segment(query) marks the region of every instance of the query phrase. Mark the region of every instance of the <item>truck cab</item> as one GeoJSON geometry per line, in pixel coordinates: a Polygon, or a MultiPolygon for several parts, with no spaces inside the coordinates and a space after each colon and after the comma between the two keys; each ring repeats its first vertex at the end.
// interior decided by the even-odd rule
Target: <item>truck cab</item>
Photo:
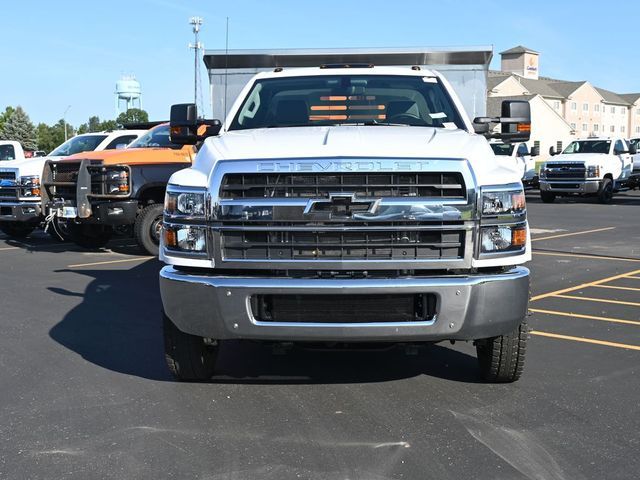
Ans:
{"type": "Polygon", "coordinates": [[[517,143],[529,140],[530,115],[528,102],[504,101],[500,118],[479,117],[472,123],[452,86],[440,73],[421,67],[390,67],[356,64],[332,64],[298,69],[279,68],[255,76],[238,95],[223,125],[212,120],[205,135],[196,134],[198,118],[195,105],[173,105],[171,117],[171,138],[175,143],[203,144],[192,166],[171,175],[165,199],[160,258],[166,265],[160,272],[166,357],[169,369],[178,380],[207,380],[214,372],[219,345],[230,338],[282,343],[301,342],[341,343],[366,342],[418,344],[449,340],[475,342],[481,371],[486,381],[513,382],[522,374],[527,333],[526,316],[529,291],[529,271],[524,265],[531,257],[522,172],[509,158],[495,156],[480,126],[502,122],[501,140],[517,143]]]}
{"type": "Polygon", "coordinates": [[[596,137],[576,140],[570,143],[559,155],[552,148],[550,152],[555,158],[546,162],[540,170],[540,192],[542,201],[548,203],[553,202],[557,196],[597,196],[601,203],[610,203],[615,192],[630,186],[633,167],[632,155],[636,153],[636,148],[624,138],[616,137],[596,137]]]}
{"type": "MultiPolygon", "coordinates": [[[[23,238],[29,235],[44,219],[41,204],[41,177],[46,161],[54,162],[79,152],[122,149],[145,132],[142,130],[116,130],[77,135],[62,144],[45,157],[35,157],[25,158],[21,147],[14,142],[7,142],[13,145],[4,146],[5,152],[12,152],[16,159],[0,160],[0,231],[12,237],[23,238]]],[[[3,147],[0,143],[0,152],[3,147]]]]}
{"type": "Polygon", "coordinates": [[[505,156],[511,158],[522,172],[522,180],[524,187],[535,187],[538,183],[538,176],[536,172],[536,167],[534,157],[539,154],[537,146],[530,150],[526,143],[512,144],[496,141],[491,141],[490,145],[496,156],[505,156]]]}

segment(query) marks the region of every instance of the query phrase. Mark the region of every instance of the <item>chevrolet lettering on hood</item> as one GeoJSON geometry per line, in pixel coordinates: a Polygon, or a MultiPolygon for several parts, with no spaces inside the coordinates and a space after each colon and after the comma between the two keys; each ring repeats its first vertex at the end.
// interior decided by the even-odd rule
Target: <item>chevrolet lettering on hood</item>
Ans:
{"type": "Polygon", "coordinates": [[[256,165],[257,171],[262,172],[344,172],[381,171],[424,171],[431,165],[431,161],[397,160],[375,160],[370,161],[366,160],[353,160],[330,161],[315,160],[313,161],[291,161],[261,162],[256,165]]]}

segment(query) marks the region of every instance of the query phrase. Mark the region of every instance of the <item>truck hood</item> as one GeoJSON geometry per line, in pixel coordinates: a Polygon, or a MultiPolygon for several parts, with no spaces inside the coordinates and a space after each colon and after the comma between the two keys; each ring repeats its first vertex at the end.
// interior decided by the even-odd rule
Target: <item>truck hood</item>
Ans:
{"type": "Polygon", "coordinates": [[[191,154],[188,148],[175,149],[167,148],[133,148],[131,149],[109,150],[82,152],[65,158],[61,161],[98,160],[102,160],[105,165],[124,164],[130,165],[148,163],[179,163],[190,162],[191,154]]]}
{"type": "Polygon", "coordinates": [[[554,157],[545,163],[550,166],[557,163],[564,163],[585,164],[586,166],[593,165],[599,165],[608,158],[606,154],[590,153],[579,153],[575,154],[561,154],[554,157]]]}
{"type": "MultiPolygon", "coordinates": [[[[3,161],[0,162],[0,172],[10,171],[15,173],[16,177],[36,175],[41,175],[45,162],[50,157],[34,157],[36,158],[21,159],[17,160],[3,161]]],[[[60,157],[51,157],[55,159],[60,157]]]]}
{"type": "MultiPolygon", "coordinates": [[[[216,161],[227,160],[306,158],[421,158],[468,159],[480,184],[495,184],[519,182],[521,174],[511,157],[497,158],[483,137],[462,130],[425,127],[391,126],[321,126],[315,127],[297,127],[247,130],[226,132],[219,136],[207,139],[194,164],[195,169],[208,176],[216,161]]],[[[180,184],[188,185],[187,175],[171,179],[180,184]]]]}

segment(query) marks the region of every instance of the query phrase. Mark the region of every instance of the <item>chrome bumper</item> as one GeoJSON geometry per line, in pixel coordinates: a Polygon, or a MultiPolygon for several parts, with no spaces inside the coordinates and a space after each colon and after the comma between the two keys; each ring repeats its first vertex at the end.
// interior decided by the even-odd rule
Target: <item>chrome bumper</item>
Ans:
{"type": "Polygon", "coordinates": [[[600,187],[600,180],[576,180],[550,181],[541,179],[539,183],[539,187],[541,191],[545,191],[561,193],[593,194],[598,192],[600,187]],[[567,185],[575,185],[575,188],[568,188],[567,185]]]}
{"type": "Polygon", "coordinates": [[[35,222],[40,220],[42,213],[40,202],[13,202],[12,203],[4,202],[0,203],[0,221],[29,222],[35,222]]]}
{"type": "Polygon", "coordinates": [[[526,316],[529,292],[529,270],[523,267],[515,267],[502,274],[385,279],[320,279],[268,278],[187,274],[167,265],[160,271],[160,288],[164,311],[179,329],[187,333],[217,339],[254,339],[288,341],[340,341],[345,342],[368,341],[411,341],[472,340],[496,336],[514,330],[526,316]],[[257,321],[251,312],[250,296],[261,294],[319,294],[323,293],[337,295],[407,293],[431,293],[437,296],[437,312],[434,320],[427,322],[375,323],[277,323],[257,321]]]}

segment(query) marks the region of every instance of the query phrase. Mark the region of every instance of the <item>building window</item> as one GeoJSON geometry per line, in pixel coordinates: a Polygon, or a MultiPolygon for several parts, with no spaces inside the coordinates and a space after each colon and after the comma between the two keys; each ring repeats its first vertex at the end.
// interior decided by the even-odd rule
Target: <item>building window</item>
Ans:
{"type": "Polygon", "coordinates": [[[621,126],[620,128],[620,132],[623,133],[625,133],[625,126],[621,126]]]}
{"type": "Polygon", "coordinates": [[[572,102],[571,105],[571,109],[572,111],[576,111],[577,109],[577,104],[576,102],[572,102]]]}
{"type": "Polygon", "coordinates": [[[588,112],[589,110],[589,105],[588,103],[584,103],[583,106],[583,111],[588,112]]]}
{"type": "Polygon", "coordinates": [[[621,112],[620,110],[621,115],[625,115],[626,113],[626,107],[621,107],[621,112]]]}
{"type": "Polygon", "coordinates": [[[615,114],[616,110],[615,106],[611,106],[610,112],[613,114],[615,114]]]}
{"type": "Polygon", "coordinates": [[[582,130],[583,132],[587,132],[588,130],[588,124],[584,123],[583,125],[582,123],[582,130]]]}
{"type": "Polygon", "coordinates": [[[610,131],[611,133],[615,133],[615,126],[613,125],[611,126],[610,127],[610,131]]]}
{"type": "Polygon", "coordinates": [[[595,132],[599,131],[599,124],[594,124],[593,128],[594,132],[595,132]]]}
{"type": "Polygon", "coordinates": [[[640,126],[636,126],[635,132],[639,134],[640,134],[640,126]]]}
{"type": "MultiPolygon", "coordinates": [[[[560,102],[558,101],[554,101],[553,103],[553,107],[555,110],[559,110],[560,108],[560,102]]],[[[637,111],[640,112],[640,109],[637,111]]]]}
{"type": "Polygon", "coordinates": [[[571,123],[570,126],[573,131],[577,130],[576,129],[576,125],[575,123],[571,123]]]}
{"type": "Polygon", "coordinates": [[[595,104],[594,107],[594,112],[599,112],[600,110],[600,106],[599,104],[595,104]]]}
{"type": "Polygon", "coordinates": [[[640,108],[639,108],[637,109],[636,110],[636,115],[640,115],[640,108]]]}

